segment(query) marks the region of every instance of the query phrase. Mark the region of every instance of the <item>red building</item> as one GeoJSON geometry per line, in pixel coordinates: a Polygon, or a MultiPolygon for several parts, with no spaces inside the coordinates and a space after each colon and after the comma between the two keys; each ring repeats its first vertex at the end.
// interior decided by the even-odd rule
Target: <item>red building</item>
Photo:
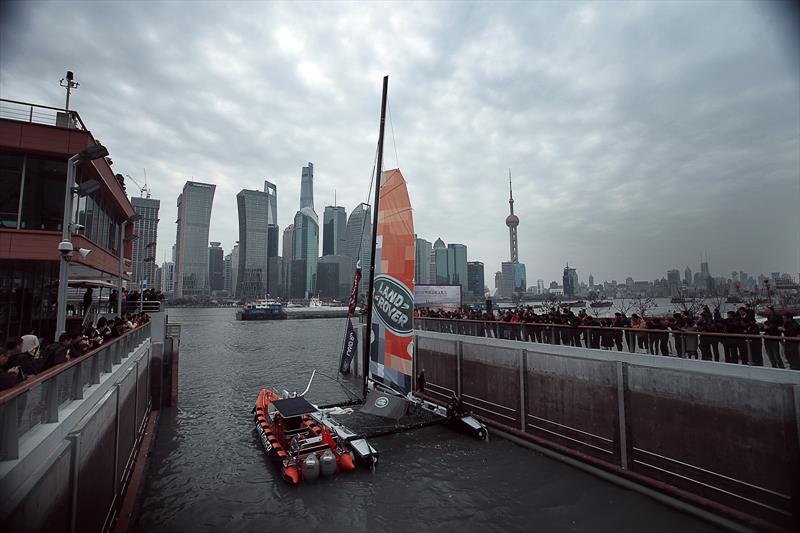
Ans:
{"type": "MultiPolygon", "coordinates": [[[[76,112],[26,103],[0,99],[0,340],[29,333],[51,340],[55,333],[60,256],[58,246],[62,238],[68,158],[98,143],[76,112]]],[[[77,170],[71,219],[76,225],[71,238],[74,248],[92,250],[88,255],[74,254],[69,264],[69,279],[102,285],[118,284],[120,269],[120,253],[124,253],[123,271],[130,270],[132,224],[124,224],[135,214],[120,178],[116,176],[107,157],[80,163],[77,170]]],[[[80,312],[83,289],[71,288],[68,297],[69,308],[80,312]]],[[[81,318],[68,316],[67,329],[78,327],[81,318]]],[[[100,291],[95,288],[93,298],[97,304],[100,291]]]]}

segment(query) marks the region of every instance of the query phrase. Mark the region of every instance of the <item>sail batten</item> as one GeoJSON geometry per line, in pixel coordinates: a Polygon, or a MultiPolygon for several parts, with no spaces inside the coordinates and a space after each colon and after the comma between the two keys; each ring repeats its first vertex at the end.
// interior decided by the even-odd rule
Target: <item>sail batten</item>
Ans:
{"type": "Polygon", "coordinates": [[[411,391],[413,367],[413,305],[415,246],[412,211],[405,181],[399,168],[382,172],[376,242],[374,288],[371,297],[373,308],[369,371],[371,379],[404,394],[411,391]]]}

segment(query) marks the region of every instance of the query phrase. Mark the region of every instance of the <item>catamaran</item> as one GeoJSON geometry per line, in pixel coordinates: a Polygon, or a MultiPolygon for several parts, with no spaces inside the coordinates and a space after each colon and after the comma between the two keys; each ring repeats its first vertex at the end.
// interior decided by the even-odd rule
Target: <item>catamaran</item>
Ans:
{"type": "MultiPolygon", "coordinates": [[[[486,426],[463,410],[459,399],[454,397],[448,406],[439,406],[414,391],[413,303],[415,260],[415,242],[412,210],[405,179],[399,169],[382,171],[383,148],[388,82],[388,75],[383,80],[380,126],[376,161],[372,244],[361,369],[362,389],[360,398],[331,406],[315,406],[303,398],[311,385],[311,380],[302,394],[277,393],[269,388],[260,392],[254,409],[256,430],[269,457],[280,464],[282,477],[293,484],[316,479],[321,475],[331,475],[340,470],[351,470],[359,463],[375,468],[379,452],[365,439],[447,421],[481,440],[488,437],[486,426]],[[341,409],[356,405],[355,409],[341,409]]],[[[348,318],[339,365],[340,374],[349,374],[358,349],[358,340],[352,322],[356,309],[361,273],[360,260],[357,264],[348,309],[348,318]]]]}

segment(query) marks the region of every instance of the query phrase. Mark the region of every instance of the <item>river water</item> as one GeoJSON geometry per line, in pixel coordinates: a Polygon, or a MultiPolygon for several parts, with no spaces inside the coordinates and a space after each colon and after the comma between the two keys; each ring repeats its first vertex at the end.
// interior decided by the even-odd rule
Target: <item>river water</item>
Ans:
{"type": "MultiPolygon", "coordinates": [[[[179,407],[163,411],[142,500],[139,531],[189,532],[214,531],[327,531],[603,531],[713,531],[713,526],[537,453],[496,437],[485,444],[438,426],[372,440],[382,457],[375,473],[360,469],[317,482],[293,487],[286,484],[266,457],[253,431],[251,409],[262,386],[303,390],[313,368],[334,377],[344,319],[236,322],[234,309],[170,309],[170,321],[182,323],[180,363],[179,407]]],[[[322,403],[346,399],[339,383],[324,377],[315,380],[308,396],[311,401],[322,403]]]]}

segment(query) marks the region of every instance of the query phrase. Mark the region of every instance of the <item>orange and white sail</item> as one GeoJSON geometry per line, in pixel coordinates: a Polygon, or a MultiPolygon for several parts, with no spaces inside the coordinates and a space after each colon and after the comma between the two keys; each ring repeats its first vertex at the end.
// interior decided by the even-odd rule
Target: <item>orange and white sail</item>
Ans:
{"type": "Polygon", "coordinates": [[[369,369],[371,379],[404,394],[411,392],[412,382],[413,336],[413,305],[415,260],[415,242],[412,211],[405,180],[399,169],[382,171],[378,214],[374,277],[372,328],[369,369]]]}

